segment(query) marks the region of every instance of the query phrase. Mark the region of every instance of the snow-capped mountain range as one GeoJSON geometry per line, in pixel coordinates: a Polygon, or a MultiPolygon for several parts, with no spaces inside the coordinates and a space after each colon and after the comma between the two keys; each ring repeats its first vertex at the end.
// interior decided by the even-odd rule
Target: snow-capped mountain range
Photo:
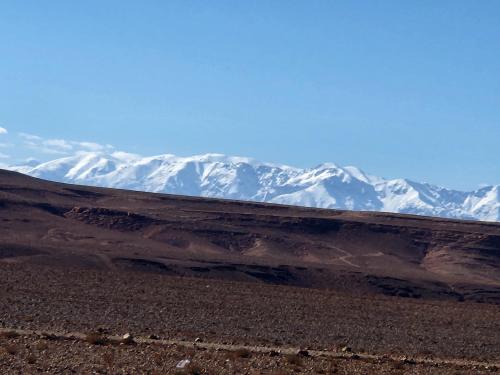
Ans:
{"type": "Polygon", "coordinates": [[[488,186],[469,193],[403,179],[385,179],[367,174],[355,167],[342,167],[329,163],[306,169],[260,162],[249,158],[210,154],[187,157],[179,157],[169,154],[150,157],[143,157],[121,152],[88,152],[43,163],[31,162],[25,165],[9,167],[10,169],[36,177],[54,181],[78,184],[197,196],[268,202],[313,207],[392,212],[475,220],[500,221],[500,185],[488,186]]]}

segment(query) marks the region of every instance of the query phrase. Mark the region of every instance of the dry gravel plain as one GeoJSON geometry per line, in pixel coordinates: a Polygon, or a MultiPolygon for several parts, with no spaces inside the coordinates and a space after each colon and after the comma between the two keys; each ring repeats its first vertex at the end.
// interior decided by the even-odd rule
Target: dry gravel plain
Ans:
{"type": "MultiPolygon", "coordinates": [[[[337,353],[347,346],[355,353],[365,353],[422,359],[483,361],[492,373],[500,359],[500,306],[482,303],[414,299],[376,295],[362,296],[331,291],[272,285],[174,277],[147,273],[103,271],[36,266],[23,264],[1,264],[0,281],[0,326],[9,329],[19,329],[90,333],[99,331],[119,336],[128,332],[138,336],[193,342],[197,338],[210,343],[265,346],[280,348],[303,348],[337,353]]],[[[271,357],[267,354],[251,354],[249,358],[241,358],[224,351],[200,350],[143,344],[135,346],[96,346],[81,340],[48,340],[22,336],[14,338],[3,337],[1,359],[2,373],[120,373],[128,374],[141,373],[175,374],[175,363],[187,356],[203,374],[318,373],[476,373],[480,368],[445,365],[410,364],[384,360],[354,360],[322,358],[299,358],[300,366],[289,362],[286,356],[271,357]],[[109,351],[113,357],[112,366],[102,362],[109,351]],[[36,350],[39,341],[45,341],[47,349],[36,350]],[[14,354],[8,354],[10,344],[20,349],[14,354]]]]}
{"type": "Polygon", "coordinates": [[[469,374],[496,372],[500,362],[500,225],[393,214],[339,211],[146,193],[59,184],[0,170],[0,374],[54,373],[59,374],[223,374],[388,374],[469,374]],[[95,340],[96,334],[119,336],[130,332],[136,339],[133,346],[95,340]],[[191,367],[179,370],[174,367],[182,358],[191,360],[191,367]],[[295,356],[299,349],[306,350],[311,356],[295,356]]]}
{"type": "Polygon", "coordinates": [[[96,345],[83,340],[61,340],[21,336],[10,338],[0,338],[1,347],[0,354],[0,373],[5,374],[38,374],[42,373],[63,374],[172,374],[180,375],[197,374],[270,374],[274,375],[297,374],[470,374],[490,374],[498,371],[494,366],[462,366],[443,364],[416,364],[409,361],[382,358],[378,359],[334,358],[326,356],[305,357],[296,355],[272,355],[247,351],[207,350],[200,348],[191,348],[175,345],[164,346],[139,344],[125,345],[114,344],[96,345]],[[183,369],[176,368],[177,363],[188,358],[191,362],[183,369]]]}

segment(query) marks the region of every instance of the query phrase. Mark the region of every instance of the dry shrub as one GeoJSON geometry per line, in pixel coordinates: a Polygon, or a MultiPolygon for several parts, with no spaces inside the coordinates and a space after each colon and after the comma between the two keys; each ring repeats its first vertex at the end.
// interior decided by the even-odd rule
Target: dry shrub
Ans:
{"type": "Polygon", "coordinates": [[[17,345],[13,344],[6,344],[4,347],[5,352],[11,355],[15,355],[19,352],[19,348],[17,345]]]}
{"type": "Polygon", "coordinates": [[[196,354],[197,352],[193,348],[181,347],[180,346],[179,351],[182,355],[183,354],[184,357],[189,358],[193,358],[196,354]]]}
{"type": "Polygon", "coordinates": [[[41,333],[41,338],[45,340],[52,341],[60,340],[61,338],[56,335],[44,332],[41,333]]]}
{"type": "Polygon", "coordinates": [[[112,368],[114,364],[115,360],[115,353],[112,351],[108,351],[103,354],[102,357],[104,363],[108,368],[112,368]]]}
{"type": "Polygon", "coordinates": [[[155,352],[153,355],[153,360],[155,364],[159,366],[160,365],[164,363],[166,359],[166,357],[165,353],[161,352],[155,352]]]}
{"type": "Polygon", "coordinates": [[[19,334],[17,332],[13,331],[4,331],[0,333],[0,337],[8,339],[11,339],[19,337],[19,334]]]}
{"type": "Polygon", "coordinates": [[[294,366],[301,367],[303,366],[303,361],[301,357],[295,354],[291,354],[291,355],[286,356],[286,359],[289,364],[294,366]]]}
{"type": "Polygon", "coordinates": [[[26,359],[26,362],[29,364],[35,364],[37,360],[36,356],[32,353],[30,353],[26,359]]]}
{"type": "Polygon", "coordinates": [[[190,375],[201,375],[202,373],[202,368],[199,366],[195,364],[191,364],[187,367],[187,371],[186,373],[190,375]]]}
{"type": "Polygon", "coordinates": [[[35,343],[35,349],[39,351],[43,351],[48,349],[48,347],[47,343],[46,343],[42,341],[35,343]]]}
{"type": "Polygon", "coordinates": [[[85,338],[85,341],[93,345],[106,345],[107,343],[107,339],[103,336],[101,334],[95,333],[88,333],[85,338]]]}
{"type": "Polygon", "coordinates": [[[195,364],[191,363],[186,368],[182,369],[177,369],[177,372],[176,370],[175,375],[202,375],[203,373],[203,371],[201,367],[195,364]]]}
{"type": "Polygon", "coordinates": [[[400,361],[398,361],[393,363],[393,369],[400,370],[401,370],[405,369],[405,365],[404,362],[400,361]]]}
{"type": "Polygon", "coordinates": [[[246,359],[251,357],[252,355],[252,354],[249,350],[245,349],[242,348],[232,352],[228,353],[228,357],[234,360],[240,358],[244,358],[246,359]]]}
{"type": "Polygon", "coordinates": [[[336,374],[339,372],[338,368],[338,364],[336,360],[334,359],[332,359],[329,364],[327,370],[327,374],[336,374]]]}

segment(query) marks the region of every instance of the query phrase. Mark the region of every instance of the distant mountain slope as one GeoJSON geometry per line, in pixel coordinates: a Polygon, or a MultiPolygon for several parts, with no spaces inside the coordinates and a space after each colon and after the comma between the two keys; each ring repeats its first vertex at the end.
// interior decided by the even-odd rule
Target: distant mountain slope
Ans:
{"type": "Polygon", "coordinates": [[[470,192],[463,192],[403,179],[388,180],[368,175],[355,167],[342,167],[329,163],[306,169],[260,162],[249,158],[210,154],[187,157],[164,155],[145,157],[116,152],[112,153],[84,153],[35,165],[14,166],[9,169],[44,179],[78,184],[197,196],[269,202],[312,207],[391,212],[490,221],[500,221],[500,185],[486,187],[470,192]]]}

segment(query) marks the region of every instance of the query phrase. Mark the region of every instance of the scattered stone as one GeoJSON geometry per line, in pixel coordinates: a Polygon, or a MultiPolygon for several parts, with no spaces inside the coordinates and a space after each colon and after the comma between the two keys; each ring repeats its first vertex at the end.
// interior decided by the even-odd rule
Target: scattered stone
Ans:
{"type": "Polygon", "coordinates": [[[152,340],[159,340],[159,336],[155,335],[156,334],[151,334],[148,338],[152,340]]]}
{"type": "Polygon", "coordinates": [[[347,353],[352,352],[352,348],[348,347],[349,346],[345,346],[341,348],[341,351],[345,353],[347,353]]]}
{"type": "Polygon", "coordinates": [[[127,333],[123,335],[122,339],[122,343],[127,344],[132,344],[134,342],[134,338],[133,337],[130,333],[127,333]]]}
{"type": "Polygon", "coordinates": [[[199,343],[203,342],[202,341],[202,339],[198,337],[194,340],[194,342],[199,343]]]}
{"type": "Polygon", "coordinates": [[[189,359],[185,359],[178,362],[178,364],[176,366],[177,369],[183,369],[187,367],[191,362],[189,359]]]}

